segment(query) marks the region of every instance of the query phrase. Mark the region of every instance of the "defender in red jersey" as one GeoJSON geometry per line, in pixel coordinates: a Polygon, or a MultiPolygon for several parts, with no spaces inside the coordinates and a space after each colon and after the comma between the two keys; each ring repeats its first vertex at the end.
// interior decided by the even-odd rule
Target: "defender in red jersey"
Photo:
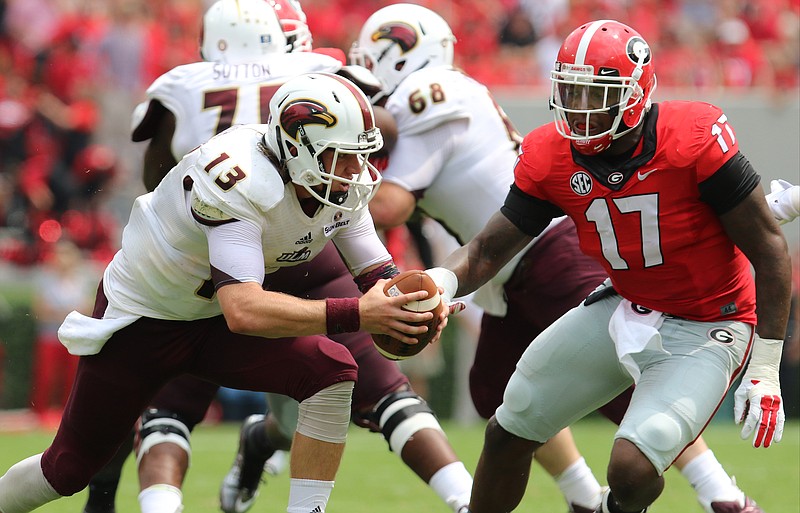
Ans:
{"type": "MultiPolygon", "coordinates": [[[[719,406],[734,379],[751,359],[736,397],[735,412],[745,438],[753,435],[753,445],[767,447],[781,438],[784,419],[777,371],[788,317],[791,274],[787,245],[758,185],[760,179],[739,149],[735,133],[722,110],[700,102],[650,103],[656,80],[650,48],[638,32],[616,21],[604,20],[582,25],[566,38],[551,75],[554,122],[528,134],[515,168],[515,181],[502,208],[475,238],[445,261],[449,291],[460,297],[484,283],[557,216],[567,214],[576,224],[581,249],[601,264],[611,278],[537,337],[520,359],[504,393],[504,401],[487,427],[484,448],[477,467],[470,508],[473,513],[511,511],[524,493],[533,452],[557,432],[635,383],[631,404],[615,436],[608,472],[609,489],[598,512],[629,513],[645,511],[663,490],[663,473],[702,431],[719,406]]],[[[705,505],[708,511],[759,511],[754,504],[705,505]]]]}

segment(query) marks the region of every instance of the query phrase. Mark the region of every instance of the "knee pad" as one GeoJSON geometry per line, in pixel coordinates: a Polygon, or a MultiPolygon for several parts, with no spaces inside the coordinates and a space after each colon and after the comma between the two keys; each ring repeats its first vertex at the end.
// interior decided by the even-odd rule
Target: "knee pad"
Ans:
{"type": "Polygon", "coordinates": [[[164,409],[149,409],[142,415],[137,432],[138,441],[136,454],[138,466],[142,458],[153,446],[164,443],[171,443],[183,449],[191,459],[190,430],[180,415],[164,409]]]}
{"type": "Polygon", "coordinates": [[[381,432],[388,443],[391,451],[400,454],[405,444],[419,431],[426,428],[434,429],[443,432],[434,413],[424,400],[412,391],[404,391],[390,394],[384,397],[370,414],[371,422],[379,426],[381,432]]]}
{"type": "Polygon", "coordinates": [[[350,420],[350,411],[354,381],[343,381],[330,386],[320,391],[300,403],[298,415],[297,432],[308,437],[330,443],[345,443],[350,420]]]}

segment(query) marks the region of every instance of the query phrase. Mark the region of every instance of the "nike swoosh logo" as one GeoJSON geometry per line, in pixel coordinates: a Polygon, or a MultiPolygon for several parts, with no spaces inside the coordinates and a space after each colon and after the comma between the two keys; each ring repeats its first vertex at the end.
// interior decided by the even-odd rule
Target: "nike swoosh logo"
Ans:
{"type": "Polygon", "coordinates": [[[600,75],[610,75],[615,73],[615,70],[609,69],[601,69],[600,71],[600,75]]]}
{"type": "Polygon", "coordinates": [[[646,172],[638,172],[637,176],[640,181],[644,180],[646,178],[651,174],[659,170],[658,169],[657,167],[646,172]]]}

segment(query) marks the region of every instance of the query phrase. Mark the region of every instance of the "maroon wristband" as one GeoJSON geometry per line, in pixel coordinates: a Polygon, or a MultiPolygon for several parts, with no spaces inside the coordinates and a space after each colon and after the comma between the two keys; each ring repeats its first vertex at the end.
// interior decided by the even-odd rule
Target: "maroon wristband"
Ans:
{"type": "Polygon", "coordinates": [[[359,301],[359,298],[326,298],[326,326],[328,334],[334,334],[360,331],[359,301]]]}

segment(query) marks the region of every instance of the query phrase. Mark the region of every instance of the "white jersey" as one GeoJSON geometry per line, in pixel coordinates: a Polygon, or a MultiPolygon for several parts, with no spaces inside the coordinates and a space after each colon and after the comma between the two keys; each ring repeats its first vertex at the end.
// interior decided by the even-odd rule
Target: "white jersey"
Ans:
{"type": "Polygon", "coordinates": [[[337,72],[342,66],[341,62],[330,56],[309,52],[275,54],[253,62],[237,64],[225,64],[213,62],[199,62],[178,66],[156,79],[147,91],[147,100],[137,107],[133,116],[133,133],[135,142],[152,138],[151,128],[146,115],[151,108],[151,103],[157,101],[175,115],[176,123],[171,149],[176,161],[213,136],[236,124],[266,124],[269,114],[269,102],[275,91],[289,79],[300,74],[314,72],[337,72]]]}
{"type": "MultiPolygon", "coordinates": [[[[279,172],[264,153],[263,138],[266,125],[239,125],[231,128],[191,152],[169,172],[154,191],[137,198],[122,238],[122,247],[104,273],[104,290],[109,302],[110,317],[133,315],[163,319],[188,320],[211,317],[222,313],[213,290],[211,265],[235,281],[262,281],[266,272],[312,260],[331,239],[355,274],[373,264],[389,261],[390,257],[377,235],[368,208],[347,212],[323,205],[311,219],[302,211],[292,183],[285,184],[279,172]],[[208,245],[215,231],[235,226],[243,240],[221,246],[208,245]],[[219,251],[227,253],[222,260],[227,267],[218,269],[219,251]],[[253,247],[260,253],[253,257],[253,247]]],[[[350,206],[358,199],[351,195],[344,204],[350,206]]]]}
{"type": "MultiPolygon", "coordinates": [[[[404,79],[386,103],[386,107],[395,117],[398,127],[398,141],[382,174],[385,181],[394,183],[415,194],[419,208],[446,227],[462,244],[472,239],[501,207],[514,180],[513,171],[521,138],[486,87],[461,72],[446,66],[418,70],[404,79]]],[[[505,316],[506,306],[502,286],[510,277],[522,252],[475,294],[475,302],[492,315],[505,316]]]]}

